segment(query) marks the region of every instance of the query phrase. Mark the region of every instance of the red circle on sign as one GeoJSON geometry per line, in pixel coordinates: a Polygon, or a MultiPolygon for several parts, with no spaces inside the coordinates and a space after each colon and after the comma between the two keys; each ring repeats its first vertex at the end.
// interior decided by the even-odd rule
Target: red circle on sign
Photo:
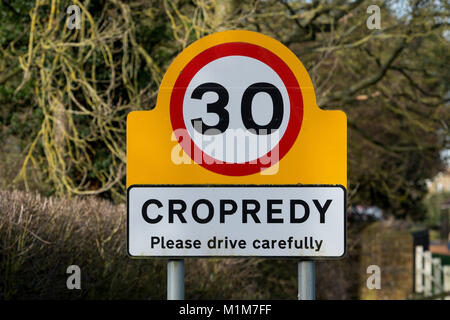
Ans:
{"type": "Polygon", "coordinates": [[[286,63],[275,54],[263,47],[249,43],[235,42],[231,42],[214,46],[205,50],[193,58],[183,69],[176,81],[171,95],[170,106],[170,117],[175,136],[185,152],[197,163],[208,170],[221,174],[231,176],[242,176],[256,173],[266,169],[280,161],[293,145],[297,137],[301,127],[303,118],[303,102],[301,89],[296,78],[286,63]],[[256,59],[264,63],[274,70],[281,79],[284,84],[289,96],[290,113],[287,128],[277,145],[270,151],[256,160],[243,163],[233,163],[217,160],[205,153],[194,143],[189,134],[184,135],[180,134],[180,130],[187,133],[183,115],[183,102],[186,91],[190,82],[197,72],[209,63],[215,60],[227,56],[244,56],[256,59]],[[278,154],[278,158],[273,163],[270,155],[274,153],[278,154]],[[201,155],[199,163],[194,155],[201,155]],[[181,142],[182,138],[186,138],[189,140],[181,142]],[[270,161],[270,165],[265,163],[270,161]]]}

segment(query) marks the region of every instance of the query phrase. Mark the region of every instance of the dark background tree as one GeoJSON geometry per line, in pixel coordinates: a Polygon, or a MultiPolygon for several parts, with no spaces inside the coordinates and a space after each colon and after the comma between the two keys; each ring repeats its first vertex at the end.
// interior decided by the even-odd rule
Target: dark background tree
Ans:
{"type": "MultiPolygon", "coordinates": [[[[448,24],[449,4],[443,1],[280,1],[226,1],[222,0],[174,1],[161,0],[143,1],[23,1],[0,1],[0,56],[0,93],[3,154],[17,152],[21,166],[6,170],[9,176],[14,175],[16,185],[52,194],[97,194],[120,202],[124,198],[125,169],[125,119],[128,111],[153,108],[159,84],[168,65],[181,50],[197,39],[216,31],[238,28],[259,31],[274,37],[289,47],[303,62],[314,81],[319,107],[345,110],[349,120],[349,188],[350,202],[378,206],[398,217],[422,218],[424,211],[421,202],[426,192],[426,181],[444,168],[440,152],[448,147],[449,38],[448,24]],[[82,7],[82,30],[69,30],[66,26],[66,7],[72,3],[82,7]],[[373,4],[381,7],[381,29],[369,30],[366,25],[368,6],[373,4]]],[[[9,162],[18,163],[18,157],[9,162]]]]}

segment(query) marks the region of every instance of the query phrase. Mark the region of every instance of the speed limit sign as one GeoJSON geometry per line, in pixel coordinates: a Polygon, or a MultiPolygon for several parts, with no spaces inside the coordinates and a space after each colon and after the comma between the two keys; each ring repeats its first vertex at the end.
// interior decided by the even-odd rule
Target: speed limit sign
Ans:
{"type": "Polygon", "coordinates": [[[180,53],[167,70],[159,89],[156,107],[149,111],[136,111],[129,114],[127,126],[127,186],[138,184],[336,184],[347,186],[347,126],[345,113],[338,110],[321,110],[317,105],[313,84],[305,68],[295,54],[277,40],[256,32],[234,30],[212,34],[194,42],[180,53]]]}
{"type": "Polygon", "coordinates": [[[272,165],[286,154],[296,140],[301,127],[303,115],[303,100],[300,86],[289,66],[273,52],[254,44],[238,42],[229,42],[210,47],[194,57],[185,67],[176,80],[170,102],[170,116],[172,127],[180,141],[184,135],[187,139],[182,145],[186,153],[193,158],[193,154],[200,154],[198,163],[207,169],[217,173],[236,176],[246,175],[258,172],[267,167],[263,160],[273,155],[272,165]],[[205,143],[206,134],[209,143],[205,143]]]}
{"type": "Polygon", "coordinates": [[[210,35],[196,41],[182,51],[170,65],[160,86],[155,109],[131,112],[127,120],[128,253],[133,257],[229,256],[317,257],[324,258],[342,257],[345,252],[345,197],[347,181],[347,126],[345,113],[337,110],[321,110],[317,105],[313,84],[305,68],[295,54],[277,40],[256,32],[233,30],[210,35]]]}

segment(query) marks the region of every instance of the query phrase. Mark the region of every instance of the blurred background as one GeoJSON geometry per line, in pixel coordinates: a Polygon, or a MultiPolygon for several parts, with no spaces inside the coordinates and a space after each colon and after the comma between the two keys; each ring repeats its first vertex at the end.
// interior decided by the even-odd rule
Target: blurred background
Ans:
{"type": "MultiPolygon", "coordinates": [[[[314,83],[318,104],[322,109],[343,109],[348,115],[348,254],[343,260],[317,262],[317,298],[322,299],[409,299],[442,297],[450,288],[449,213],[450,208],[449,137],[450,59],[449,2],[436,0],[387,1],[343,0],[248,0],[144,0],[64,1],[0,0],[0,299],[166,299],[166,260],[133,260],[126,256],[125,174],[126,158],[125,142],[126,116],[132,110],[151,110],[155,105],[159,85],[166,70],[177,54],[197,39],[217,31],[239,29],[258,31],[279,40],[293,51],[306,67],[314,83]],[[82,290],[68,290],[66,268],[73,264],[80,266],[82,273],[82,290]],[[370,264],[381,268],[381,290],[369,290],[366,284],[370,264]],[[379,7],[378,27],[372,28],[375,11],[367,9],[372,5],[379,7]]],[[[186,264],[186,299],[295,299],[297,290],[297,264],[295,260],[237,259],[187,259],[186,264]]]]}

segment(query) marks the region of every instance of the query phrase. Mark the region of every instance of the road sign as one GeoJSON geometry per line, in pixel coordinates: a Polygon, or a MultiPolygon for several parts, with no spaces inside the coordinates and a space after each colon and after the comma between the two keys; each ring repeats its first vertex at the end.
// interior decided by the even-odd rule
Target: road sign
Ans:
{"type": "Polygon", "coordinates": [[[295,55],[278,41],[258,33],[246,31],[225,31],[202,38],[189,46],[175,59],[167,71],[161,84],[155,109],[148,111],[137,111],[129,114],[127,121],[128,248],[130,256],[141,257],[236,256],[321,257],[341,257],[345,251],[345,189],[347,182],[346,115],[340,111],[323,111],[317,105],[313,86],[307,71],[295,55]],[[208,247],[208,243],[220,240],[229,247],[208,247]]]}
{"type": "Polygon", "coordinates": [[[323,111],[317,105],[313,85],[307,71],[295,55],[281,43],[265,35],[248,31],[226,31],[210,35],[193,43],[177,56],[168,69],[160,86],[156,107],[150,111],[136,111],[129,114],[127,121],[127,185],[140,184],[333,184],[347,185],[347,145],[346,116],[341,110],[323,111]]]}
{"type": "Polygon", "coordinates": [[[131,186],[128,191],[128,231],[129,252],[130,256],[187,257],[230,256],[236,257],[251,256],[274,257],[342,257],[345,252],[345,188],[337,186],[302,186],[298,185],[266,186],[262,185],[244,186],[206,186],[191,185],[187,186],[173,185],[157,186],[131,186]]]}
{"type": "Polygon", "coordinates": [[[287,64],[274,53],[263,47],[254,44],[238,42],[227,42],[207,49],[195,56],[185,67],[175,83],[170,102],[170,117],[173,129],[178,140],[186,139],[181,145],[183,149],[192,159],[197,160],[194,155],[198,155],[198,164],[214,172],[226,175],[241,176],[259,172],[270,165],[274,165],[289,151],[296,139],[301,127],[303,115],[303,102],[301,89],[295,76],[287,64]]]}

